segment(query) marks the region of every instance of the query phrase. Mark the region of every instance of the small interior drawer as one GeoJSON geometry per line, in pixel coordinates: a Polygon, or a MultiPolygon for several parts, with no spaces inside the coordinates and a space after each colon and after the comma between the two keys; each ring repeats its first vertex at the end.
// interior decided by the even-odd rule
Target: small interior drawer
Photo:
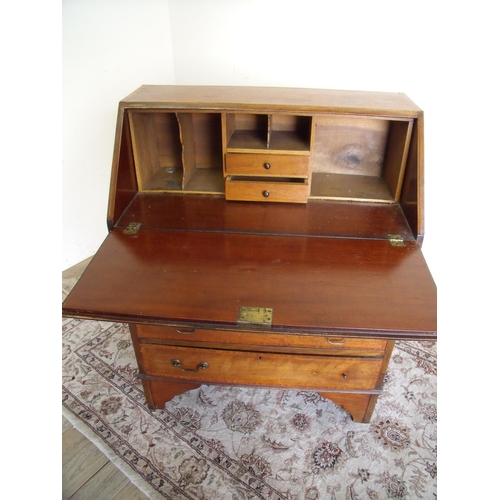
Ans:
{"type": "Polygon", "coordinates": [[[309,185],[307,179],[295,178],[276,178],[270,179],[255,177],[248,177],[228,176],[226,179],[226,191],[225,189],[226,200],[273,202],[307,203],[309,192],[309,185]]]}
{"type": "Polygon", "coordinates": [[[226,173],[230,175],[290,176],[307,177],[309,165],[309,156],[292,155],[260,154],[226,154],[226,173]]]}
{"type": "Polygon", "coordinates": [[[149,344],[140,344],[144,374],[149,376],[164,377],[189,381],[199,381],[209,383],[255,385],[318,389],[361,390],[371,390],[375,389],[383,358],[373,358],[338,357],[248,352],[168,346],[149,344]]]}
{"type": "Polygon", "coordinates": [[[281,334],[262,332],[221,331],[206,329],[199,329],[187,327],[173,327],[149,325],[136,325],[138,338],[141,342],[160,343],[177,342],[185,344],[212,345],[222,344],[230,349],[235,346],[246,346],[250,349],[260,346],[282,350],[291,351],[299,349],[325,350],[337,355],[376,356],[383,356],[388,341],[381,339],[372,339],[350,338],[339,336],[281,334]]]}

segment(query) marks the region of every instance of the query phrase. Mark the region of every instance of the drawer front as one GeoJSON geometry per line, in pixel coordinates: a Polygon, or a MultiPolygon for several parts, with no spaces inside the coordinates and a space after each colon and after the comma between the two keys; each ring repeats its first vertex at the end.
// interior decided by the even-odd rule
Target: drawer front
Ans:
{"type": "Polygon", "coordinates": [[[235,178],[228,176],[226,180],[225,196],[227,200],[274,202],[307,203],[309,192],[309,185],[305,179],[294,179],[277,181],[265,180],[251,180],[250,178],[242,179],[235,178]]]}
{"type": "Polygon", "coordinates": [[[181,327],[168,327],[149,325],[137,325],[137,334],[140,341],[166,343],[170,341],[189,342],[200,344],[224,344],[228,346],[245,345],[254,347],[263,346],[268,348],[299,349],[311,349],[328,350],[331,354],[356,351],[356,355],[378,355],[382,356],[387,344],[387,340],[377,339],[371,339],[349,338],[337,336],[311,336],[260,332],[256,333],[246,332],[209,330],[181,327]]]}
{"type": "Polygon", "coordinates": [[[375,389],[382,362],[382,358],[362,358],[274,354],[180,347],[149,344],[140,344],[144,373],[150,376],[165,377],[188,381],[196,381],[210,383],[256,385],[316,389],[347,390],[371,390],[375,389]]]}
{"type": "Polygon", "coordinates": [[[226,173],[232,175],[249,175],[272,176],[291,176],[308,177],[309,160],[308,156],[287,155],[245,154],[226,154],[226,173]]]}

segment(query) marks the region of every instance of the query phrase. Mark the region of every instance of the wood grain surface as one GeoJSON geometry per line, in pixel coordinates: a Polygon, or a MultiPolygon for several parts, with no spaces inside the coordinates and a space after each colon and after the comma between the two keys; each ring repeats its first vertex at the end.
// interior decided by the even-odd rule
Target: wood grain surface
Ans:
{"type": "Polygon", "coordinates": [[[128,235],[116,228],[110,234],[64,304],[63,313],[68,316],[116,320],[137,323],[182,323],[232,329],[238,326],[238,309],[243,306],[273,308],[273,331],[298,330],[306,332],[324,332],[329,335],[344,332],[348,335],[359,335],[368,332],[388,338],[436,338],[436,288],[417,244],[408,241],[403,247],[392,247],[388,241],[332,238],[322,238],[188,231],[169,231],[141,230],[135,235],[128,235]]]}

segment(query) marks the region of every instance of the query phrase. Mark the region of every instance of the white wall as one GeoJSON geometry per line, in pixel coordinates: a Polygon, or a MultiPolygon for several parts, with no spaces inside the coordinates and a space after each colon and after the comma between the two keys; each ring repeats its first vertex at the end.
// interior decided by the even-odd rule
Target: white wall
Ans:
{"type": "Polygon", "coordinates": [[[474,5],[423,0],[419,2],[355,0],[351,1],[237,0],[65,0],[63,8],[63,269],[95,253],[106,232],[105,220],[117,104],[119,100],[143,83],[247,85],[268,85],[405,92],[425,111],[426,205],[426,224],[424,253],[438,284],[445,281],[444,275],[463,265],[464,257],[449,250],[450,242],[460,240],[463,251],[470,240],[464,234],[477,233],[483,217],[471,218],[470,201],[496,199],[490,174],[481,174],[485,168],[499,162],[491,148],[499,141],[495,117],[499,115],[497,95],[499,84],[497,72],[499,39],[492,8],[488,2],[477,0],[474,5]]]}
{"type": "Polygon", "coordinates": [[[118,102],[142,84],[174,84],[174,77],[170,30],[168,0],[65,0],[62,4],[63,19],[62,42],[63,81],[62,216],[62,268],[66,269],[94,254],[107,233],[106,220],[108,193],[118,102]]]}
{"type": "Polygon", "coordinates": [[[367,1],[219,0],[65,0],[63,8],[63,269],[93,255],[106,233],[105,219],[117,103],[142,83],[155,83],[287,86],[406,92],[425,112],[426,164],[426,232],[424,251],[438,282],[441,268],[438,264],[439,233],[449,230],[448,238],[460,233],[457,219],[442,221],[443,178],[454,179],[463,157],[450,161],[460,150],[453,146],[464,130],[460,123],[451,118],[459,108],[477,108],[493,89],[493,79],[489,72],[493,38],[492,16],[480,9],[475,13],[464,7],[451,8],[438,2],[367,1]],[[468,79],[470,74],[476,75],[478,81],[468,79]]]}

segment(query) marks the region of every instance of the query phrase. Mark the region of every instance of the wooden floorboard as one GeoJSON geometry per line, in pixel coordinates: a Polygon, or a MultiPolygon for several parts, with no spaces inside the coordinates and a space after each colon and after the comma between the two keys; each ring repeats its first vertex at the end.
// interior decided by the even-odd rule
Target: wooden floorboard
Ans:
{"type": "Polygon", "coordinates": [[[63,464],[68,461],[72,459],[75,455],[78,455],[87,444],[88,442],[81,433],[71,426],[70,428],[63,432],[62,450],[63,464]]]}
{"type": "Polygon", "coordinates": [[[97,447],[89,441],[88,441],[77,447],[78,452],[74,454],[68,459],[63,455],[63,466],[62,464],[64,482],[63,480],[62,499],[69,499],[81,488],[109,461],[105,455],[101,453],[97,447]]]}
{"type": "MultiPolygon", "coordinates": [[[[92,443],[82,434],[63,416],[62,421],[62,500],[110,500],[114,499],[125,500],[148,500],[147,496],[132,483],[123,472],[119,469],[92,443]]],[[[77,280],[92,258],[90,258],[63,272],[62,276],[64,280],[77,280]]],[[[65,290],[63,286],[63,298],[69,290],[65,290]]]]}
{"type": "Polygon", "coordinates": [[[70,423],[67,419],[63,417],[62,448],[62,500],[90,499],[95,500],[110,500],[116,498],[122,500],[145,500],[149,498],[129,480],[126,475],[111,462],[105,455],[70,423]]]}
{"type": "Polygon", "coordinates": [[[81,487],[71,496],[71,500],[85,500],[99,498],[115,498],[121,491],[128,481],[126,477],[110,462],[108,462],[81,487]]]}

